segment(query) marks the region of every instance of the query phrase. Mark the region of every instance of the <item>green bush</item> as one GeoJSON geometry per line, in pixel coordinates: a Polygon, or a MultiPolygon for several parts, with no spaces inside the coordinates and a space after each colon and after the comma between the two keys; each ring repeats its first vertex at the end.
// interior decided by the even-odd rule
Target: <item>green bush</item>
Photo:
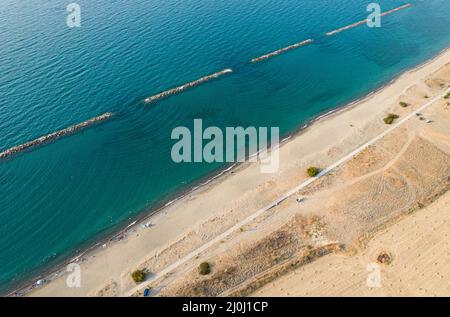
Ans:
{"type": "Polygon", "coordinates": [[[410,105],[408,103],[404,102],[400,102],[399,105],[404,108],[408,107],[410,105]]]}
{"type": "Polygon", "coordinates": [[[393,113],[389,114],[388,115],[388,116],[383,119],[386,124],[392,124],[395,119],[399,118],[399,116],[395,114],[391,114],[393,113]]]}
{"type": "Polygon", "coordinates": [[[146,273],[142,270],[135,270],[131,275],[132,278],[135,283],[140,283],[144,281],[145,281],[146,275],[146,273]]]}
{"type": "Polygon", "coordinates": [[[307,172],[308,176],[313,177],[317,176],[320,172],[320,169],[316,167],[309,167],[307,170],[307,172]]]}
{"type": "Polygon", "coordinates": [[[450,92],[448,93],[444,96],[444,99],[449,99],[450,97],[450,92]]]}
{"type": "Polygon", "coordinates": [[[204,275],[206,275],[210,273],[211,271],[211,267],[209,263],[207,262],[202,262],[199,266],[199,274],[204,275]]]}

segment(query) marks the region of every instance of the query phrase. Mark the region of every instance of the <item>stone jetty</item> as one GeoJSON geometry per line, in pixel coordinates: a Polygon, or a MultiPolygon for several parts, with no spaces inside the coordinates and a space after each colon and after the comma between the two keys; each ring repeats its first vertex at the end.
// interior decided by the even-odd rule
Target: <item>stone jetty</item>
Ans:
{"type": "Polygon", "coordinates": [[[165,98],[170,96],[184,91],[190,88],[192,88],[199,85],[227,74],[232,72],[232,69],[224,69],[224,70],[217,72],[207,76],[202,77],[196,80],[182,85],[165,91],[157,94],[153,96],[146,98],[144,102],[149,103],[156,101],[160,99],[165,98]]]}
{"type": "Polygon", "coordinates": [[[52,133],[38,138],[23,144],[15,146],[0,153],[0,159],[3,159],[26,150],[32,147],[39,146],[45,143],[76,132],[80,130],[88,127],[94,124],[110,119],[115,114],[108,112],[96,117],[95,117],[83,122],[52,133]]]}
{"type": "MultiPolygon", "coordinates": [[[[358,26],[363,24],[367,23],[368,19],[366,19],[357,22],[332,31],[326,33],[327,36],[335,35],[336,34],[344,31],[358,26]]],[[[387,11],[381,14],[381,16],[385,16],[398,11],[409,7],[413,5],[409,3],[404,5],[403,5],[394,9],[387,11]]]]}
{"type": "Polygon", "coordinates": [[[255,63],[260,62],[268,59],[290,50],[309,44],[313,42],[313,39],[308,39],[301,42],[288,46],[270,53],[256,58],[254,58],[250,61],[253,63],[255,63]]]}

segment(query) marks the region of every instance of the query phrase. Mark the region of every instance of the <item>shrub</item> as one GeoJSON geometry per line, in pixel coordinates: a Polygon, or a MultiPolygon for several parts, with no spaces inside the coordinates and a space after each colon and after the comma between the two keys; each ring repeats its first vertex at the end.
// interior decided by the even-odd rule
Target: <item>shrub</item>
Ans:
{"type": "Polygon", "coordinates": [[[392,257],[389,253],[385,252],[383,252],[378,255],[377,260],[380,264],[384,264],[388,265],[392,263],[392,257]]]}
{"type": "Polygon", "coordinates": [[[449,99],[450,97],[450,92],[448,93],[444,96],[444,99],[449,99]]]}
{"type": "Polygon", "coordinates": [[[144,281],[145,281],[146,275],[146,273],[142,270],[135,270],[131,275],[132,278],[135,283],[140,283],[144,281]]]}
{"type": "Polygon", "coordinates": [[[388,115],[388,116],[383,119],[386,124],[392,124],[395,119],[399,118],[399,116],[395,114],[391,114],[393,113],[389,114],[388,115]]]}
{"type": "Polygon", "coordinates": [[[199,266],[199,274],[204,275],[206,275],[210,273],[211,271],[211,267],[209,263],[207,262],[202,262],[199,266]]]}
{"type": "Polygon", "coordinates": [[[399,103],[400,106],[404,108],[408,107],[410,105],[407,103],[402,101],[402,102],[399,103]]]}
{"type": "Polygon", "coordinates": [[[313,177],[317,176],[319,174],[320,170],[319,168],[315,167],[309,167],[307,170],[307,172],[308,176],[313,177]]]}
{"type": "Polygon", "coordinates": [[[427,99],[430,97],[428,95],[424,95],[424,98],[427,99]]]}

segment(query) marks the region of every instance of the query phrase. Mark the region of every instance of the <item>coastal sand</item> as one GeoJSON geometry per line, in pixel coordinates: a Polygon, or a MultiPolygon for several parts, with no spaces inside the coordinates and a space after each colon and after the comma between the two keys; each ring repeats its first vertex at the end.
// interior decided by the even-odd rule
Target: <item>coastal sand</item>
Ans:
{"type": "Polygon", "coordinates": [[[450,192],[447,192],[443,197],[432,204],[414,214],[407,217],[378,234],[369,243],[366,250],[362,254],[353,256],[333,255],[326,256],[309,265],[300,268],[266,285],[255,292],[252,296],[450,296],[450,290],[450,223],[449,208],[450,204],[450,192]],[[391,265],[379,265],[380,271],[380,284],[366,284],[371,270],[368,266],[372,263],[377,263],[377,256],[382,250],[391,253],[393,258],[391,265]]]}
{"type": "MultiPolygon", "coordinates": [[[[394,82],[373,95],[342,111],[320,120],[283,144],[280,150],[280,170],[274,174],[261,174],[257,163],[243,165],[171,205],[144,223],[151,221],[152,227],[144,228],[141,223],[132,228],[122,239],[95,250],[79,261],[82,272],[81,288],[67,288],[64,273],[43,287],[34,289],[29,295],[36,296],[125,296],[135,294],[135,285],[130,278],[130,272],[139,267],[153,273],[157,273],[214,238],[306,179],[305,170],[310,165],[327,167],[385,130],[387,126],[381,121],[387,113],[394,112],[403,117],[427,101],[425,96],[433,97],[443,92],[450,82],[450,51],[447,50],[432,61],[412,71],[405,73],[394,82]],[[400,100],[410,103],[409,107],[402,109],[397,105],[400,100]]],[[[318,215],[323,218],[328,211],[334,217],[344,219],[339,201],[330,201],[327,192],[337,195],[338,189],[347,190],[345,194],[350,196],[356,187],[347,187],[353,182],[360,189],[358,181],[372,181],[379,169],[389,174],[382,174],[383,181],[392,181],[393,187],[401,188],[405,185],[424,183],[423,188],[431,188],[429,193],[420,192],[417,196],[424,197],[439,187],[439,182],[445,182],[431,174],[441,171],[447,163],[446,154],[450,153],[449,130],[448,117],[449,113],[442,99],[423,114],[434,119],[429,125],[413,117],[408,126],[392,133],[391,141],[381,140],[384,150],[365,155],[348,163],[335,174],[342,178],[325,177],[302,193],[308,196],[309,202],[300,208],[291,200],[263,215],[237,232],[202,252],[196,257],[177,267],[163,279],[151,283],[152,293],[156,295],[177,295],[183,293],[179,283],[196,283],[195,270],[201,260],[206,259],[215,263],[214,272],[222,267],[226,270],[228,262],[254,250],[254,246],[263,241],[283,244],[283,237],[294,237],[298,243],[290,246],[292,252],[281,255],[295,257],[298,252],[308,252],[301,247],[312,240],[317,246],[339,242],[361,250],[366,244],[353,242],[366,230],[371,234],[391,219],[397,219],[401,208],[417,202],[416,196],[405,190],[398,202],[404,204],[391,209],[399,210],[398,215],[380,216],[375,226],[360,220],[347,236],[342,234],[343,228],[330,226],[331,233],[325,238],[318,234],[307,238],[290,231],[294,223],[309,230],[312,224],[317,227],[317,222],[311,222],[309,216],[318,215]],[[419,180],[406,180],[389,169],[393,167],[401,172],[403,167],[416,163],[416,158],[421,157],[423,147],[439,157],[436,164],[430,167],[428,178],[421,174],[419,180]],[[280,239],[271,239],[274,235],[280,239]],[[332,205],[336,210],[333,214],[332,205]]],[[[283,263],[276,259],[242,274],[246,278],[234,279],[241,284],[219,288],[224,291],[218,295],[234,294],[236,288],[283,263]]],[[[446,195],[419,212],[438,209],[439,203],[446,195]]],[[[364,207],[366,196],[357,196],[356,206],[364,207]]],[[[436,212],[429,215],[436,222],[442,215],[436,212]]],[[[308,265],[313,267],[328,258],[324,257],[308,265]]],[[[272,295],[281,295],[282,291],[277,293],[274,287],[272,295]]],[[[267,292],[268,283],[262,290],[267,292]]],[[[436,292],[443,294],[440,287],[436,292]]],[[[439,274],[445,274],[441,267],[439,274]]]]}

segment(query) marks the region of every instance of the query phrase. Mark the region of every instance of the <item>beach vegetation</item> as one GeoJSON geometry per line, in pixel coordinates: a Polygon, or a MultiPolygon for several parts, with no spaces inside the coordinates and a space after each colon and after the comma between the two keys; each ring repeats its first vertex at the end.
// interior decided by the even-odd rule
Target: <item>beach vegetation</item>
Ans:
{"type": "Polygon", "coordinates": [[[386,124],[391,124],[393,123],[395,119],[399,118],[399,116],[395,114],[391,113],[387,115],[383,120],[386,124]]]}
{"type": "Polygon", "coordinates": [[[450,92],[448,93],[444,96],[444,99],[450,99],[450,92]]]}
{"type": "Polygon", "coordinates": [[[132,278],[135,283],[140,283],[145,281],[146,275],[147,275],[145,271],[141,270],[135,270],[131,275],[132,278]]]}
{"type": "Polygon", "coordinates": [[[427,99],[430,97],[428,95],[424,95],[424,98],[427,99]]]}
{"type": "Polygon", "coordinates": [[[392,263],[392,256],[390,254],[386,252],[383,252],[379,254],[377,258],[377,262],[381,264],[385,264],[388,265],[392,263]]]}
{"type": "Polygon", "coordinates": [[[308,176],[313,177],[317,176],[320,172],[320,169],[316,167],[312,166],[308,168],[307,171],[308,176]]]}
{"type": "Polygon", "coordinates": [[[404,108],[408,107],[410,105],[408,103],[401,101],[403,102],[399,102],[399,105],[404,108]]]}
{"type": "Polygon", "coordinates": [[[202,262],[199,266],[199,274],[202,275],[208,275],[211,271],[211,267],[209,263],[207,262],[202,262]]]}

